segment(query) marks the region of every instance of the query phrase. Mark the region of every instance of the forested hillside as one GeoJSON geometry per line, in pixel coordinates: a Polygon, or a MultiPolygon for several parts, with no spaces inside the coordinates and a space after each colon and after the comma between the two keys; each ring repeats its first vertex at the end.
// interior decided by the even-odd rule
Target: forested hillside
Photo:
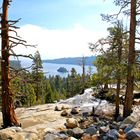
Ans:
{"type": "MultiPolygon", "coordinates": [[[[64,64],[69,64],[76,65],[80,65],[82,60],[82,57],[71,57],[67,58],[63,58],[48,60],[43,60],[43,63],[49,63],[64,64]]],[[[87,65],[92,66],[94,61],[95,61],[96,57],[97,56],[88,56],[86,57],[85,58],[85,65],[87,65]]]]}

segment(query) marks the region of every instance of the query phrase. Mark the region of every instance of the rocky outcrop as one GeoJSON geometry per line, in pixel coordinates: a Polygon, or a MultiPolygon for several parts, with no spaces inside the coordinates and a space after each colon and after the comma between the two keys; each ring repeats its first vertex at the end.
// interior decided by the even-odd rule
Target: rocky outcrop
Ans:
{"type": "MultiPolygon", "coordinates": [[[[47,104],[43,105],[40,105],[28,108],[18,108],[15,110],[21,124],[22,124],[22,128],[18,127],[8,127],[10,128],[0,130],[0,139],[3,140],[9,140],[7,139],[16,140],[26,140],[24,139],[33,140],[43,140],[43,138],[47,132],[52,131],[50,132],[57,130],[62,130],[66,129],[65,122],[66,124],[66,118],[65,118],[60,115],[61,113],[61,111],[54,111],[56,105],[54,104],[47,104]]],[[[70,106],[66,105],[65,104],[66,108],[71,108],[70,106]]],[[[61,104],[58,106],[61,108],[64,106],[61,104]]],[[[0,113],[0,117],[1,119],[2,118],[1,115],[0,113]]],[[[0,119],[1,122],[3,121],[0,119]]]]}
{"type": "Polygon", "coordinates": [[[110,115],[109,113],[106,113],[103,117],[102,115],[98,115],[88,112],[81,112],[81,110],[76,113],[73,114],[70,112],[69,111],[71,118],[67,118],[69,116],[66,116],[67,119],[66,122],[67,129],[59,132],[61,134],[63,134],[68,137],[62,138],[61,136],[60,139],[65,140],[73,139],[76,140],[139,140],[140,138],[140,128],[139,113],[134,109],[135,111],[130,115],[132,116],[127,117],[125,120],[119,119],[121,121],[117,122],[113,121],[112,119],[105,116],[105,115],[110,116],[113,114],[113,110],[111,111],[110,109],[110,115]],[[69,127],[68,128],[68,123],[71,126],[69,127]],[[137,117],[136,115],[137,113],[137,117]]]}
{"type": "MultiPolygon", "coordinates": [[[[104,101],[102,102],[98,102],[102,104],[94,105],[94,112],[92,107],[87,106],[87,104],[83,106],[72,106],[68,104],[62,104],[58,103],[54,104],[48,104],[36,106],[28,108],[16,108],[16,112],[20,121],[22,125],[22,128],[18,127],[8,127],[10,128],[0,130],[0,140],[9,140],[7,139],[15,140],[46,140],[140,140],[140,111],[139,106],[133,108],[133,112],[130,116],[123,120],[118,118],[118,122],[113,121],[112,117],[113,115],[114,106],[112,104],[108,104],[104,101]]],[[[0,120],[2,123],[2,117],[0,113],[0,120]]],[[[79,97],[81,102],[82,100],[78,95],[78,99],[79,97]]],[[[73,101],[69,99],[69,102],[73,102],[73,101]]]]}

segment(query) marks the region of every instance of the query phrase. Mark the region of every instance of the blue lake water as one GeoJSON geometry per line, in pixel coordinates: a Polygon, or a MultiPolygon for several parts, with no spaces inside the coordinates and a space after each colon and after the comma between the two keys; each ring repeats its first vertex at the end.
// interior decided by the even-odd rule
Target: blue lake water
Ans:
{"type": "MultiPolygon", "coordinates": [[[[46,76],[48,77],[49,75],[53,76],[51,75],[59,75],[63,77],[65,77],[69,74],[71,73],[71,69],[74,68],[75,68],[75,69],[78,74],[82,74],[82,67],[79,65],[75,65],[65,64],[61,64],[47,63],[43,63],[43,71],[44,71],[46,76]],[[66,68],[68,72],[67,73],[63,73],[56,71],[61,67],[62,67],[66,68]]],[[[97,69],[93,66],[91,66],[91,73],[94,73],[96,70],[97,69]]],[[[89,73],[89,66],[85,66],[85,69],[86,73],[89,73]]]]}
{"type": "MultiPolygon", "coordinates": [[[[70,74],[72,68],[76,68],[75,69],[78,74],[82,74],[82,67],[79,65],[62,64],[47,63],[43,63],[43,71],[47,78],[50,74],[50,76],[61,75],[59,76],[65,77],[69,74],[70,74]],[[64,67],[66,68],[68,72],[66,73],[62,73],[57,71],[60,67],[64,67]]],[[[23,61],[25,62],[21,62],[22,67],[29,67],[32,63],[28,61],[23,61]]],[[[91,71],[92,74],[96,72],[96,68],[95,66],[91,66],[91,71]]],[[[89,68],[90,66],[85,66],[85,69],[86,73],[89,73],[89,68]]]]}

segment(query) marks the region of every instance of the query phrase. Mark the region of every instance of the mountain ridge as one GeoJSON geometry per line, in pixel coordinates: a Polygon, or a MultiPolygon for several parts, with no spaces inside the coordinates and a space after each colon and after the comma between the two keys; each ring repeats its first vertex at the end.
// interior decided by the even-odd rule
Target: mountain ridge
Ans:
{"type": "MultiPolygon", "coordinates": [[[[84,57],[64,57],[66,58],[62,58],[52,59],[42,60],[43,63],[50,63],[61,64],[65,64],[80,65],[82,62],[82,58],[84,57]]],[[[86,56],[85,59],[85,65],[89,65],[92,66],[94,61],[95,61],[96,57],[97,56],[86,56]]]]}

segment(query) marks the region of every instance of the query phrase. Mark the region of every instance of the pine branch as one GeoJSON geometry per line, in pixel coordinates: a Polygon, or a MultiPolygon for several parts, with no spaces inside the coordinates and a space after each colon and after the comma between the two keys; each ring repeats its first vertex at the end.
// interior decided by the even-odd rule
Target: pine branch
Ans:
{"type": "MultiPolygon", "coordinates": [[[[105,15],[106,14],[101,14],[102,20],[105,21],[110,22],[114,20],[115,18],[115,20],[119,18],[118,17],[121,13],[125,13],[125,15],[127,10],[122,11],[124,10],[123,9],[127,7],[130,3],[131,2],[127,2],[125,3],[123,4],[125,5],[121,5],[121,7],[119,11],[118,12],[118,13],[110,15],[109,14],[105,15]]],[[[118,5],[118,3],[115,4],[118,5]]]]}

